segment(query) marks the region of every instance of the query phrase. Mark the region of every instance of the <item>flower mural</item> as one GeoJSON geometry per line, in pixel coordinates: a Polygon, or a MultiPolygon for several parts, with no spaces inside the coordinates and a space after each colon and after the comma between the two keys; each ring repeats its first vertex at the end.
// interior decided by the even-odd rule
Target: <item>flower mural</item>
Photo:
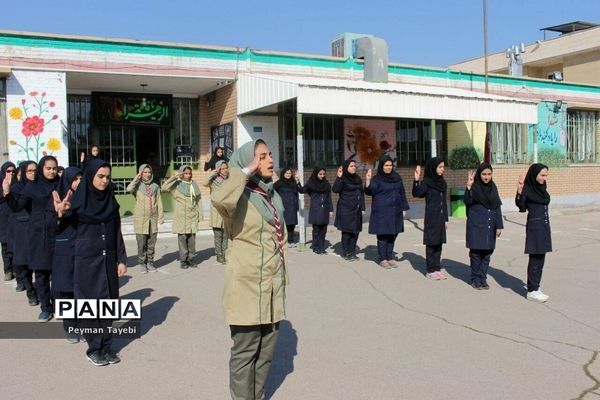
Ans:
{"type": "Polygon", "coordinates": [[[375,168],[379,158],[385,154],[396,160],[396,153],[395,122],[392,120],[369,120],[347,119],[344,122],[345,136],[345,159],[353,159],[357,162],[357,166],[362,169],[375,168]]]}
{"type": "Polygon", "coordinates": [[[55,137],[51,138],[46,142],[42,139],[45,129],[48,125],[59,118],[58,114],[53,114],[50,109],[56,107],[56,101],[48,101],[46,92],[31,91],[28,98],[21,98],[21,107],[12,107],[9,111],[9,117],[13,120],[21,120],[21,133],[25,138],[25,143],[10,139],[9,144],[19,148],[18,152],[24,156],[24,159],[30,159],[37,160],[43,155],[53,154],[53,152],[61,150],[62,144],[60,140],[55,137]]]}

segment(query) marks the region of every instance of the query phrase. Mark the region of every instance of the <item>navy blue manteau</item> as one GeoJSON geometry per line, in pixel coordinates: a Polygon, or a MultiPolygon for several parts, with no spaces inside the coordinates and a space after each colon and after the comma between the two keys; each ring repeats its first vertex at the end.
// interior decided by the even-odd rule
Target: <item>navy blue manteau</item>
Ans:
{"type": "Polygon", "coordinates": [[[521,195],[516,195],[515,202],[519,209],[528,211],[526,229],[525,254],[544,254],[552,251],[551,229],[549,220],[548,205],[535,203],[529,200],[525,194],[521,195]]]}
{"type": "Polygon", "coordinates": [[[309,224],[318,225],[325,225],[329,224],[330,217],[329,215],[333,210],[331,191],[324,193],[311,191],[308,185],[305,188],[305,193],[310,196],[310,205],[308,221],[309,224]]]}
{"type": "Polygon", "coordinates": [[[403,211],[410,209],[406,196],[402,179],[397,182],[387,182],[373,178],[369,186],[365,190],[365,194],[373,196],[369,226],[369,233],[381,235],[393,235],[404,232],[404,224],[403,211]]]}
{"type": "Polygon", "coordinates": [[[362,231],[362,213],[365,209],[365,202],[363,184],[354,184],[337,177],[331,189],[335,193],[339,193],[339,198],[336,209],[336,215],[334,224],[336,228],[343,232],[358,233],[362,231]]]}
{"type": "Polygon", "coordinates": [[[446,235],[445,224],[448,220],[448,213],[447,204],[444,192],[435,189],[429,186],[425,182],[414,181],[413,185],[412,194],[414,197],[425,198],[425,210],[424,225],[423,244],[427,245],[434,246],[446,243],[446,235]]]}
{"type": "Polygon", "coordinates": [[[480,204],[474,202],[471,191],[465,190],[464,202],[467,207],[466,242],[466,247],[470,249],[483,250],[490,250],[495,249],[496,241],[496,229],[504,229],[502,216],[501,207],[489,209],[480,204]]]}
{"type": "Polygon", "coordinates": [[[280,179],[274,184],[274,188],[279,194],[281,196],[284,207],[284,220],[286,225],[298,225],[298,220],[297,216],[299,208],[299,190],[302,187],[295,182],[295,180],[293,184],[283,184],[280,179]]]}

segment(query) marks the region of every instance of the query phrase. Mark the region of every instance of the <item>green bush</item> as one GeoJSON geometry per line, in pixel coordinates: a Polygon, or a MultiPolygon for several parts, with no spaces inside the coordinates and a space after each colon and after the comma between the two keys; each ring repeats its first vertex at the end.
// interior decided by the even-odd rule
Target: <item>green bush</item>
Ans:
{"type": "Polygon", "coordinates": [[[460,147],[453,149],[450,155],[449,162],[449,167],[453,169],[475,169],[479,166],[481,162],[476,149],[472,146],[468,146],[464,147],[460,147]]]}
{"type": "Polygon", "coordinates": [[[557,149],[542,149],[538,151],[538,162],[546,165],[550,167],[564,167],[568,166],[568,162],[565,155],[557,149]]]}

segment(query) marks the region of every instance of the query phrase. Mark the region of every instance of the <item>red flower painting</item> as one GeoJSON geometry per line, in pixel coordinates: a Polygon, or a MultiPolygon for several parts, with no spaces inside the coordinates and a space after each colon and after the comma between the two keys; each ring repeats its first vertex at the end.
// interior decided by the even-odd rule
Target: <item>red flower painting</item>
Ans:
{"type": "Polygon", "coordinates": [[[23,122],[22,126],[22,132],[26,137],[35,136],[39,135],[44,129],[45,120],[36,116],[26,118],[23,122]]]}

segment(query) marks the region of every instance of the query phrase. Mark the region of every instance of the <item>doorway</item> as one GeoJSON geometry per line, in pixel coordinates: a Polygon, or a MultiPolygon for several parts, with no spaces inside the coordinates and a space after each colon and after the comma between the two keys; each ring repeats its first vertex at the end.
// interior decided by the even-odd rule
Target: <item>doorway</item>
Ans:
{"type": "Polygon", "coordinates": [[[153,171],[153,181],[158,184],[160,184],[161,174],[160,175],[161,168],[159,154],[159,129],[155,127],[144,127],[136,127],[136,168],[143,164],[149,164],[153,171]]]}

